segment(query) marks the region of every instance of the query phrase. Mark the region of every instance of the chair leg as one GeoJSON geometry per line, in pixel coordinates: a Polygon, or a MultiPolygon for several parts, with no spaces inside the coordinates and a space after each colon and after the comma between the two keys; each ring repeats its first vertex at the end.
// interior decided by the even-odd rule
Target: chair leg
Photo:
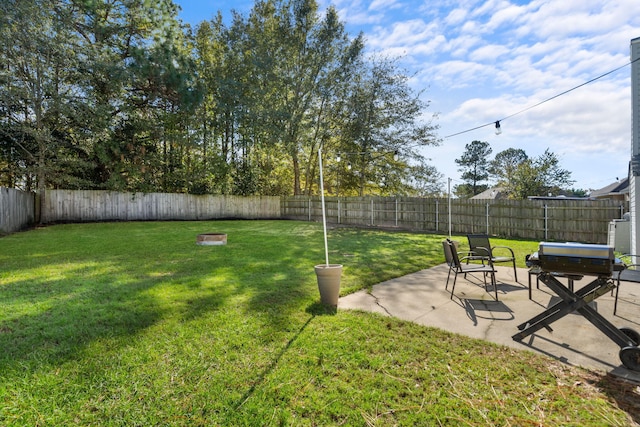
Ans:
{"type": "Polygon", "coordinates": [[[450,299],[453,299],[454,291],[458,273],[456,272],[454,276],[454,281],[452,287],[451,293],[450,295],[450,299]]]}
{"type": "Polygon", "coordinates": [[[513,261],[514,274],[515,282],[518,282],[517,275],[517,271],[515,262],[515,258],[513,261]]]}
{"type": "Polygon", "coordinates": [[[495,271],[490,271],[492,272],[483,272],[483,275],[485,287],[485,291],[489,293],[489,291],[488,285],[486,280],[488,273],[491,277],[491,285],[492,285],[494,289],[495,297],[496,301],[498,301],[497,287],[497,283],[495,275],[495,271]]]}
{"type": "Polygon", "coordinates": [[[494,270],[490,273],[491,275],[492,281],[494,289],[495,296],[495,300],[498,301],[497,284],[497,283],[494,270]]]}
{"type": "Polygon", "coordinates": [[[614,309],[613,314],[616,315],[617,310],[618,296],[620,285],[620,281],[618,278],[617,285],[615,291],[614,305],[614,309]]]}

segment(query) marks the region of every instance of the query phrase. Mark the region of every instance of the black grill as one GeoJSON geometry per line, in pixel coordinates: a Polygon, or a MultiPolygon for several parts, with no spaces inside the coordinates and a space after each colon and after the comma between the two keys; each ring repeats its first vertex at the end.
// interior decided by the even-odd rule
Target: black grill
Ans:
{"type": "Polygon", "coordinates": [[[615,262],[615,258],[613,248],[609,246],[603,245],[572,243],[561,243],[541,242],[539,246],[537,263],[542,271],[560,273],[566,273],[582,275],[611,276],[615,262]]]}

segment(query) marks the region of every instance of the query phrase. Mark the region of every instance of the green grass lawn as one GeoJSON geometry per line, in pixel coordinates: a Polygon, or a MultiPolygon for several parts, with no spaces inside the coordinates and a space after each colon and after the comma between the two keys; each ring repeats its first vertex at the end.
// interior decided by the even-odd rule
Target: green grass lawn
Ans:
{"type": "MultiPolygon", "coordinates": [[[[107,223],[56,225],[0,238],[0,426],[61,426],[82,425],[143,426],[392,425],[626,426],[632,418],[618,407],[623,390],[608,379],[532,354],[369,313],[326,310],[320,305],[313,265],[325,263],[321,224],[285,221],[220,221],[194,222],[107,223]],[[226,246],[196,246],[196,234],[221,231],[229,236],[226,246]]],[[[442,236],[342,228],[329,230],[330,263],[343,263],[342,295],[382,281],[442,263],[442,236]]],[[[522,266],[525,254],[536,250],[538,242],[492,239],[492,243],[513,246],[522,266]]]]}

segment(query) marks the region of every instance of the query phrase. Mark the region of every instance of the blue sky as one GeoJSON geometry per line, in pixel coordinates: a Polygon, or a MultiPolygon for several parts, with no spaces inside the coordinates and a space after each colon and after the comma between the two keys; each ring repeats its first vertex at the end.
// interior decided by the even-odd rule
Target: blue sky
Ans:
{"type": "MultiPolygon", "coordinates": [[[[538,156],[548,148],[560,157],[561,167],[572,172],[575,188],[597,189],[626,176],[631,148],[631,111],[630,78],[630,39],[640,37],[640,17],[637,0],[385,0],[320,0],[321,11],[331,4],[336,8],[351,35],[364,31],[369,52],[400,58],[400,64],[412,77],[411,84],[416,91],[424,91],[423,98],[430,103],[426,119],[437,113],[434,123],[440,126],[438,133],[443,140],[440,147],[426,148],[424,153],[446,178],[451,178],[453,185],[460,183],[460,173],[454,160],[462,155],[465,145],[474,140],[487,141],[493,149],[493,155],[508,148],[522,148],[530,156],[538,156]],[[528,108],[622,66],[620,70],[534,108],[528,108]],[[455,136],[448,136],[507,117],[501,122],[502,134],[496,136],[492,125],[455,136]]],[[[182,9],[179,18],[193,25],[210,18],[219,10],[228,18],[232,9],[247,14],[254,1],[174,0],[182,9]]]]}

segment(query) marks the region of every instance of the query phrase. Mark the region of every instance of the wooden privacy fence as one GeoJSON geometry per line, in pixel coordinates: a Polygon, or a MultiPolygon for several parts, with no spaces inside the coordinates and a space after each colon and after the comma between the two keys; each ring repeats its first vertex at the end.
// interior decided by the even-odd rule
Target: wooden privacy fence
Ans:
{"type": "MultiPolygon", "coordinates": [[[[610,220],[621,218],[628,209],[628,204],[610,200],[475,200],[397,197],[325,197],[328,223],[345,225],[400,229],[447,234],[485,233],[497,236],[538,240],[569,241],[606,244],[610,220]]],[[[200,220],[230,218],[255,219],[290,219],[310,221],[322,221],[321,197],[293,196],[289,197],[261,196],[246,197],[155,193],[121,193],[106,191],[76,190],[47,190],[38,216],[34,194],[0,187],[0,233],[10,233],[33,225],[39,217],[42,223],[61,222],[156,220],[200,220]]]]}
{"type": "Polygon", "coordinates": [[[280,218],[280,197],[258,196],[247,197],[156,193],[125,193],[91,190],[48,190],[45,194],[41,215],[42,223],[55,222],[115,221],[162,220],[201,220],[225,218],[259,219],[280,218]]]}
{"type": "MultiPolygon", "coordinates": [[[[628,209],[628,204],[610,200],[501,200],[431,199],[401,197],[389,198],[351,197],[347,198],[325,197],[327,219],[328,223],[386,228],[391,227],[419,231],[456,234],[479,233],[506,237],[539,240],[570,241],[607,244],[608,225],[611,220],[620,218],[628,209]]],[[[322,221],[321,197],[294,196],[282,198],[282,218],[312,221],[322,221]]]]}
{"type": "Polygon", "coordinates": [[[11,233],[21,230],[30,226],[35,222],[35,201],[34,194],[32,193],[9,188],[0,187],[0,234],[11,233]]]}

